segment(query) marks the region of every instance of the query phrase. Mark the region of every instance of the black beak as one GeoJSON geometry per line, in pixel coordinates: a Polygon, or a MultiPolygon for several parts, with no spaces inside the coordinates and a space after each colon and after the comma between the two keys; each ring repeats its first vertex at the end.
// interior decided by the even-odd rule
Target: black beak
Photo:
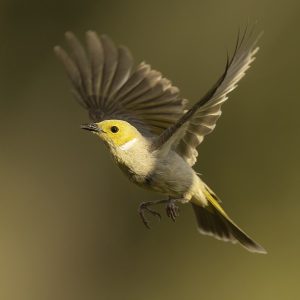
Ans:
{"type": "Polygon", "coordinates": [[[98,133],[101,131],[97,124],[93,123],[89,124],[84,124],[80,126],[81,128],[82,129],[98,133]]]}

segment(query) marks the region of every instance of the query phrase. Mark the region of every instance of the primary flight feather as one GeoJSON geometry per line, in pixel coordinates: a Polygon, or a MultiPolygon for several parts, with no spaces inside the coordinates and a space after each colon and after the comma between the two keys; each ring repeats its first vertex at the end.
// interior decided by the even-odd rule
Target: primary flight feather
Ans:
{"type": "Polygon", "coordinates": [[[227,58],[225,69],[222,75],[204,97],[187,110],[187,101],[180,96],[178,88],[147,64],[142,62],[135,67],[131,52],[125,47],[116,45],[105,35],[99,36],[93,31],[86,32],[86,51],[73,33],[69,32],[65,34],[66,41],[70,49],[69,54],[59,46],[54,47],[56,54],[63,64],[72,84],[74,94],[81,105],[88,110],[90,117],[94,123],[82,125],[83,129],[91,131],[100,137],[107,145],[113,157],[120,168],[131,181],[143,187],[165,194],[169,199],[142,203],[139,208],[140,215],[145,225],[149,228],[149,222],[144,213],[148,213],[161,217],[158,213],[151,208],[154,204],[165,203],[167,215],[174,220],[178,215],[177,203],[191,203],[196,215],[199,231],[225,241],[238,242],[248,250],[253,252],[266,253],[265,249],[252,239],[234,223],[220,205],[220,201],[211,189],[205,184],[192,167],[196,162],[198,153],[196,148],[215,127],[217,121],[221,114],[221,106],[227,100],[229,92],[236,88],[238,82],[252,63],[259,48],[256,46],[258,38],[253,39],[253,33],[246,29],[242,35],[239,34],[234,52],[231,58],[227,58]]]}

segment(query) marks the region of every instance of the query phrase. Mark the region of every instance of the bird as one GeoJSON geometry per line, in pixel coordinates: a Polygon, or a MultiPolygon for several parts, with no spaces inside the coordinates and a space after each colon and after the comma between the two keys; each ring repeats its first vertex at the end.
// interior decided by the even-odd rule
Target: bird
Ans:
{"type": "Polygon", "coordinates": [[[221,107],[228,98],[228,94],[237,87],[238,83],[254,60],[259,48],[257,44],[261,35],[254,34],[255,29],[246,27],[243,31],[239,30],[233,53],[230,57],[228,54],[224,71],[215,83],[202,98],[189,108],[187,100],[180,95],[180,90],[159,72],[153,69],[149,64],[142,62],[136,65],[129,49],[121,45],[117,45],[106,35],[100,35],[90,30],[85,33],[85,47],[75,35],[69,31],[64,34],[69,51],[60,46],[54,46],[54,52],[63,65],[70,80],[74,96],[87,111],[92,122],[81,125],[82,129],[90,131],[104,142],[117,165],[130,181],[143,188],[163,194],[166,199],[143,202],[139,205],[138,212],[145,226],[151,229],[149,216],[161,218],[160,214],[152,208],[156,205],[164,203],[167,216],[175,221],[179,214],[179,204],[191,204],[196,216],[197,226],[200,233],[220,240],[238,243],[250,252],[267,253],[265,249],[241,229],[229,216],[222,207],[220,199],[193,168],[198,156],[197,148],[202,142],[205,136],[212,132],[221,114],[221,107]]]}

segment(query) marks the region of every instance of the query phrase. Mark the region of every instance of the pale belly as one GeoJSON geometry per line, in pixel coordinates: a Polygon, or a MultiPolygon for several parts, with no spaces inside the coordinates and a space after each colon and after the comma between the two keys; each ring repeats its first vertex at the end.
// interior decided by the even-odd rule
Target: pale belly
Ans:
{"type": "Polygon", "coordinates": [[[198,185],[198,177],[192,168],[185,163],[175,152],[174,154],[162,159],[157,159],[152,168],[147,172],[143,174],[140,172],[126,165],[119,163],[117,164],[120,168],[131,181],[143,188],[152,190],[176,198],[191,198],[195,192],[198,185]]]}

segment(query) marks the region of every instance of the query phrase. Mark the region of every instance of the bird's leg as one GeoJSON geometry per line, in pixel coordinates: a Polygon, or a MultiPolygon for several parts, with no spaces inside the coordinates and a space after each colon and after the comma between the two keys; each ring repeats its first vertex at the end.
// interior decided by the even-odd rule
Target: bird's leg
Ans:
{"type": "Polygon", "coordinates": [[[178,205],[175,204],[178,203],[184,203],[188,201],[187,199],[182,198],[172,199],[170,198],[168,199],[156,201],[150,201],[141,203],[138,210],[140,216],[142,220],[142,221],[147,228],[150,229],[150,223],[146,217],[146,212],[158,217],[160,221],[161,219],[161,215],[157,212],[150,208],[150,206],[154,206],[154,205],[166,203],[166,213],[168,217],[169,217],[175,222],[176,217],[180,216],[179,215],[179,209],[178,205]]]}
{"type": "Polygon", "coordinates": [[[147,212],[155,216],[157,216],[161,221],[161,216],[160,214],[149,207],[155,205],[169,202],[169,199],[166,200],[152,201],[150,201],[141,203],[138,209],[139,214],[145,226],[149,229],[150,229],[150,223],[146,217],[145,214],[147,212]]]}
{"type": "Polygon", "coordinates": [[[168,198],[170,199],[167,202],[166,209],[166,213],[168,217],[169,217],[175,222],[176,219],[179,215],[179,206],[175,204],[178,203],[185,203],[187,200],[183,198],[175,199],[168,198]]]}

